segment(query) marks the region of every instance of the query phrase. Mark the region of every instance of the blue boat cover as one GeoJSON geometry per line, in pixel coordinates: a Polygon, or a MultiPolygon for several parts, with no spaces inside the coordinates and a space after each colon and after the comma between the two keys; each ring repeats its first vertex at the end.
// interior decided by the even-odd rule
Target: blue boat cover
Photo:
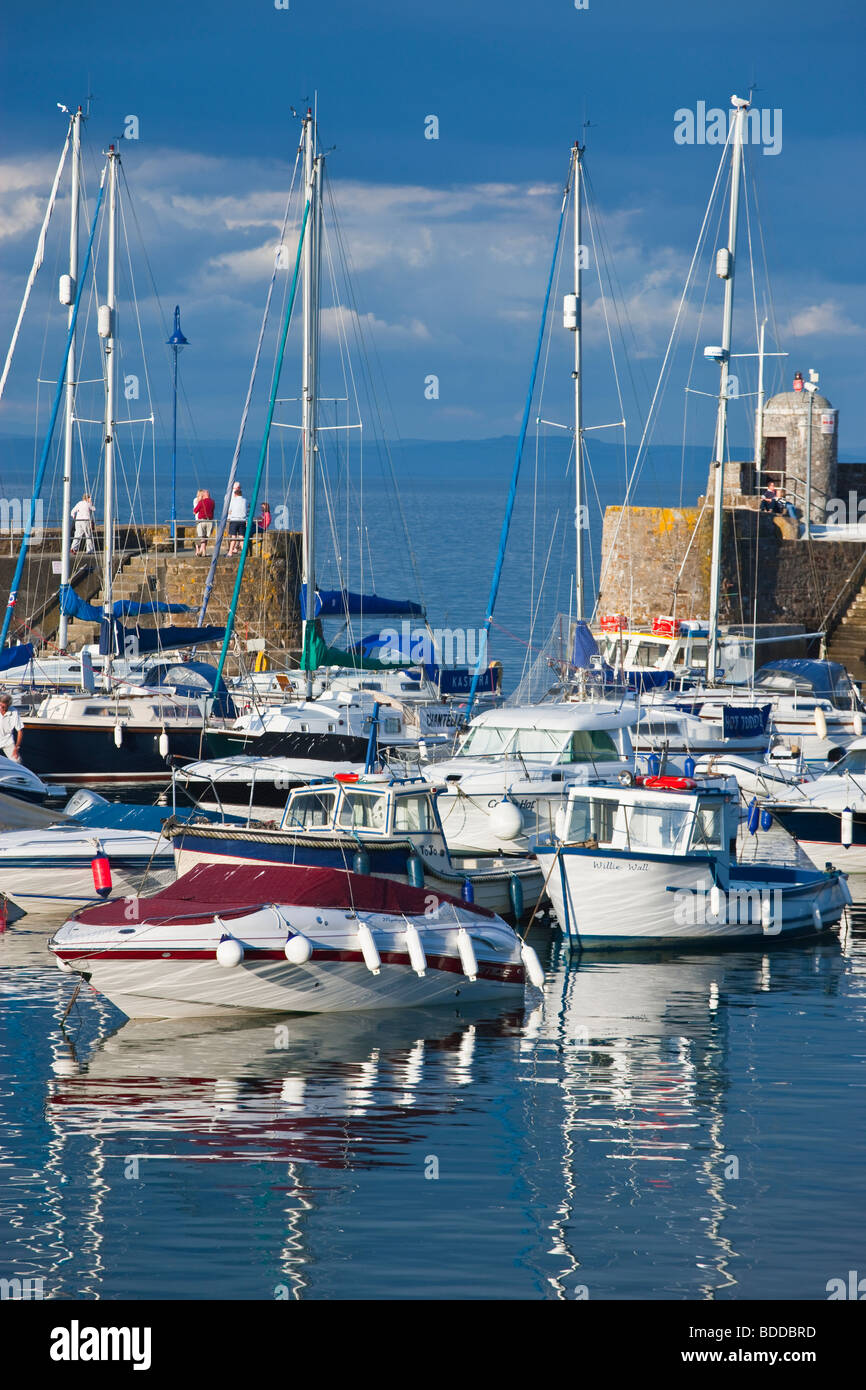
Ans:
{"type": "MultiPolygon", "coordinates": [[[[193,610],[187,604],[171,604],[160,601],[151,601],[141,602],[123,598],[112,605],[113,617],[121,619],[163,613],[185,613],[193,610]]],[[[66,616],[80,619],[84,621],[101,622],[104,615],[102,606],[93,605],[82,599],[70,585],[61,585],[59,593],[61,612],[66,616]]]]}
{"type": "Polygon", "coordinates": [[[128,629],[123,627],[117,619],[101,620],[99,650],[102,655],[113,654],[132,657],[142,654],[189,645],[198,645],[223,640],[226,629],[222,627],[191,627],[169,626],[157,629],[143,628],[128,629]]]}
{"type": "MultiPolygon", "coordinates": [[[[384,614],[406,615],[424,617],[424,609],[419,603],[403,599],[391,599],[376,595],[364,595],[345,590],[317,590],[314,605],[315,611],[312,617],[337,617],[384,614]]],[[[299,598],[302,619],[307,620],[306,585],[301,584],[299,598]]]]}
{"type": "Polygon", "coordinates": [[[8,670],[20,666],[26,665],[34,658],[34,646],[30,643],[22,643],[17,645],[0,650],[0,671],[8,670]]]}

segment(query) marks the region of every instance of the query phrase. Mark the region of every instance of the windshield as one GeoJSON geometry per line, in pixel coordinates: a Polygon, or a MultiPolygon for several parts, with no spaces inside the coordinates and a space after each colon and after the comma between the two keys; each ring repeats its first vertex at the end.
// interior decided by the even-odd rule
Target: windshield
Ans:
{"type": "Polygon", "coordinates": [[[838,760],[830,770],[830,775],[836,776],[849,773],[855,775],[866,773],[866,747],[851,750],[842,758],[838,760]]]}
{"type": "Polygon", "coordinates": [[[426,832],[436,828],[430,799],[426,796],[398,796],[395,801],[394,832],[426,832]]]}
{"type": "Polygon", "coordinates": [[[339,810],[338,821],[340,828],[384,830],[387,821],[387,795],[361,791],[344,789],[343,797],[339,810]]]}
{"type": "Polygon", "coordinates": [[[302,792],[292,796],[286,811],[286,824],[287,828],[298,827],[306,829],[316,829],[330,826],[333,822],[334,808],[336,800],[336,790],[322,792],[302,792]]]}

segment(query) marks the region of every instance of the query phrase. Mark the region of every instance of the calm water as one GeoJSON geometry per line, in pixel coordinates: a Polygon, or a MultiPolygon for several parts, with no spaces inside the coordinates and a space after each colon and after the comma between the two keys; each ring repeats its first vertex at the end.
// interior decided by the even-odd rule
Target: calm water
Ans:
{"type": "Polygon", "coordinates": [[[43,1278],[46,1298],[477,1298],[824,1299],[827,1280],[862,1267],[864,1226],[862,1194],[866,1019],[866,937],[850,933],[838,943],[761,952],[570,963],[544,932],[534,940],[548,967],[547,988],[523,1009],[438,1010],[287,1020],[287,1037],[271,1019],[246,1026],[129,1022],[89,991],[61,1024],[74,984],[48,961],[44,931],[21,924],[0,937],[2,1072],[2,1275],[43,1278]]]}

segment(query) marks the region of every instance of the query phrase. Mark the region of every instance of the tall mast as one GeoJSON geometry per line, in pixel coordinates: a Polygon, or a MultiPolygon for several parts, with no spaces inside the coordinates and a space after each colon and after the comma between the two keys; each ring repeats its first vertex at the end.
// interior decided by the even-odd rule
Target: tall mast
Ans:
{"type": "MultiPolygon", "coordinates": [[[[320,160],[315,151],[315,124],[312,111],[308,110],[304,123],[304,164],[305,194],[309,204],[308,227],[303,250],[303,348],[302,383],[303,496],[302,565],[306,597],[305,644],[309,627],[315,620],[315,519],[317,456],[318,388],[318,351],[319,337],[318,304],[320,258],[320,219],[321,213],[319,191],[320,160]]],[[[312,697],[313,671],[306,672],[306,696],[312,697]]]]}
{"type": "Polygon", "coordinates": [[[712,469],[715,477],[709,623],[707,655],[707,680],[713,681],[717,663],[724,501],[725,448],[734,287],[734,280],[742,149],[743,124],[750,103],[734,98],[735,114],[732,133],[731,181],[727,248],[720,248],[717,257],[717,275],[725,281],[722,337],[720,361],[720,388],[712,469]]]}
{"type": "MultiPolygon", "coordinates": [[[[80,106],[71,118],[72,144],[71,196],[68,282],[65,287],[61,283],[61,301],[68,304],[68,331],[73,329],[66,373],[64,433],[61,561],[61,586],[69,585],[71,576],[71,507],[73,435],[76,365],[76,335],[74,331],[75,315],[74,305],[79,269],[79,234],[81,131],[82,110],[80,106]]],[[[67,615],[61,610],[59,622],[58,644],[61,651],[66,651],[68,623],[67,615]]]]}
{"type": "Polygon", "coordinates": [[[584,422],[584,381],[582,375],[582,334],[581,271],[581,156],[585,147],[574,142],[574,295],[575,303],[574,326],[574,407],[574,527],[575,537],[574,580],[575,616],[580,621],[584,615],[584,422]]]}
{"type": "Polygon", "coordinates": [[[757,405],[756,409],[754,453],[755,461],[756,487],[759,494],[762,490],[763,438],[763,420],[765,396],[764,381],[765,342],[766,317],[761,322],[759,337],[757,405]]]}
{"type": "MultiPolygon", "coordinates": [[[[100,312],[99,331],[104,340],[106,405],[105,410],[104,531],[103,550],[104,556],[103,607],[105,618],[111,619],[114,552],[114,503],[116,355],[116,253],[117,231],[116,218],[118,153],[113,145],[108,150],[109,181],[108,272],[107,301],[100,312]]],[[[109,652],[106,663],[110,667],[111,653],[109,652]]]]}

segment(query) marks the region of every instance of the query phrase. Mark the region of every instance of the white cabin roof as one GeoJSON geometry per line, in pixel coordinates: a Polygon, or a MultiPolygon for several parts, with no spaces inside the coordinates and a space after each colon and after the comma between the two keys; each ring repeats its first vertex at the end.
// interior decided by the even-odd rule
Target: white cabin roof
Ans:
{"type": "Polygon", "coordinates": [[[633,726],[639,717],[636,705],[625,706],[609,701],[576,701],[549,705],[505,707],[484,712],[471,720],[471,727],[481,726],[513,729],[570,730],[614,729],[633,726]]]}

